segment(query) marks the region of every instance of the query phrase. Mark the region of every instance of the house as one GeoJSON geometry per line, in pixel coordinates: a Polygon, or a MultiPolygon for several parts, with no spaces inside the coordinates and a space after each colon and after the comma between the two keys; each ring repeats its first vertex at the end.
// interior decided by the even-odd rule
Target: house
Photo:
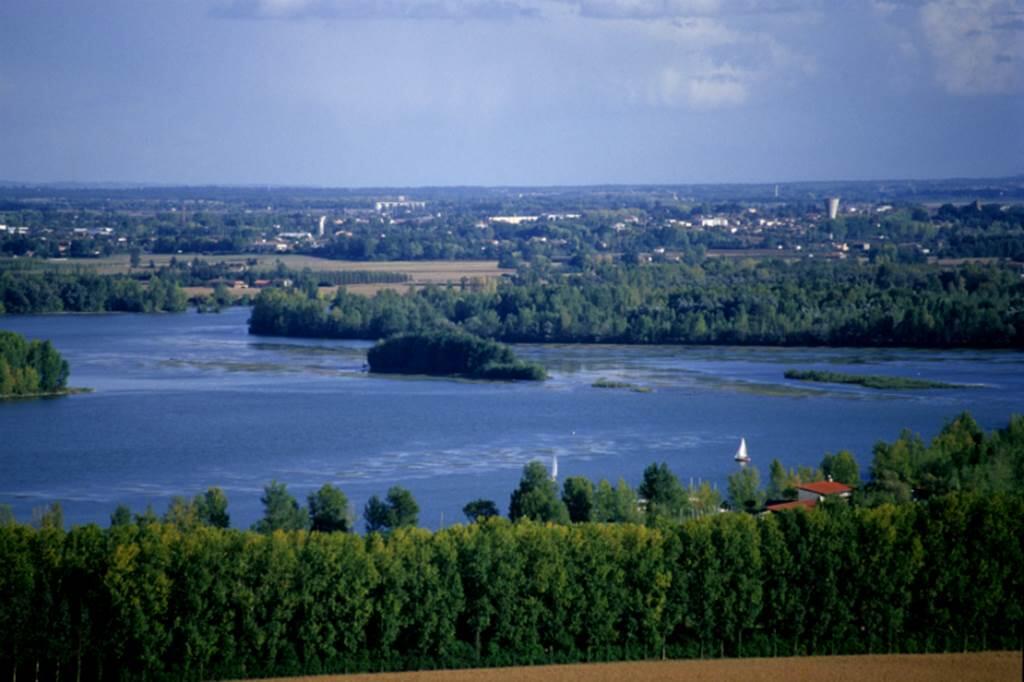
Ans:
{"type": "Polygon", "coordinates": [[[801,484],[796,486],[798,493],[797,501],[812,501],[816,503],[830,496],[836,496],[842,498],[849,498],[852,492],[852,488],[844,484],[828,480],[801,484]]]}
{"type": "Polygon", "coordinates": [[[797,500],[766,505],[765,510],[769,512],[776,512],[798,508],[810,509],[815,507],[818,503],[828,497],[834,497],[842,499],[848,499],[852,492],[852,488],[844,484],[832,481],[818,481],[796,485],[798,495],[797,500]]]}
{"type": "Polygon", "coordinates": [[[816,500],[796,500],[787,502],[771,504],[766,505],[765,510],[769,512],[775,512],[798,508],[805,508],[809,509],[816,506],[816,500]]]}

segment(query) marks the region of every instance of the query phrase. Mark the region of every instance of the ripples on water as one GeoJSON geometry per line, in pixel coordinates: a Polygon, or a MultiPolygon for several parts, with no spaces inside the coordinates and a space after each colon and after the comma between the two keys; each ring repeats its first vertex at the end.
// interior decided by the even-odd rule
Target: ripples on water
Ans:
{"type": "Polygon", "coordinates": [[[777,456],[786,466],[817,465],[825,451],[853,449],[866,473],[875,441],[894,439],[904,426],[930,437],[959,412],[969,408],[986,428],[1001,427],[1024,402],[1024,360],[1020,353],[956,351],[525,345],[518,352],[547,366],[553,377],[542,384],[496,384],[438,379],[368,376],[363,370],[368,342],[249,337],[245,331],[246,310],[234,309],[221,314],[0,317],[1,327],[52,341],[72,363],[72,385],[95,387],[96,393],[58,400],[0,403],[0,503],[12,504],[19,518],[28,519],[33,508],[60,499],[71,522],[105,522],[118,502],[140,510],[150,503],[160,513],[172,495],[192,495],[213,484],[227,491],[236,525],[247,525],[259,517],[262,486],[273,478],[285,482],[299,498],[328,481],[343,487],[358,511],[371,494],[382,494],[394,483],[410,488],[422,506],[421,522],[431,527],[461,519],[461,505],[477,497],[493,498],[503,509],[526,461],[558,457],[561,475],[626,480],[635,486],[646,464],[665,460],[684,482],[707,480],[724,489],[738,439],[745,436],[758,468],[777,456]],[[788,381],[781,374],[791,368],[927,378],[976,387],[941,391],[886,391],[788,381]],[[591,387],[601,378],[651,389],[649,393],[591,387]]]}

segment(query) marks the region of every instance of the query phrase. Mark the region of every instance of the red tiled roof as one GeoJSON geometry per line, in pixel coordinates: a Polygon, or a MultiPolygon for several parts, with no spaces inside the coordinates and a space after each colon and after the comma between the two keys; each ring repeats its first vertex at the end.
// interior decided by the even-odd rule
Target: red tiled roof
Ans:
{"type": "Polygon", "coordinates": [[[796,486],[798,490],[803,490],[821,495],[833,495],[852,492],[852,489],[848,486],[841,483],[830,481],[821,481],[803,484],[796,486]]]}
{"type": "Polygon", "coordinates": [[[801,500],[799,501],[792,501],[783,503],[771,504],[766,506],[766,510],[774,512],[798,508],[813,508],[817,505],[817,500],[801,500]]]}

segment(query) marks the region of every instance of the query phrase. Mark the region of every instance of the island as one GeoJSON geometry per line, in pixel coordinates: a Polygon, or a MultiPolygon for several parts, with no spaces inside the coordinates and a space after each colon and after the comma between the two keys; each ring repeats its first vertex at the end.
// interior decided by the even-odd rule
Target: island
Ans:
{"type": "Polygon", "coordinates": [[[69,372],[68,364],[49,341],[29,341],[19,334],[0,330],[0,399],[63,395],[76,391],[67,388],[66,384],[69,372]]]}
{"type": "Polygon", "coordinates": [[[785,371],[784,376],[788,379],[811,382],[860,385],[867,388],[878,389],[938,389],[961,388],[957,385],[935,381],[909,378],[872,375],[859,375],[813,370],[799,370],[791,369],[785,371]]]}
{"type": "Polygon", "coordinates": [[[520,360],[508,346],[453,329],[446,329],[425,332],[401,334],[381,341],[368,351],[368,362],[371,373],[416,374],[490,380],[544,380],[547,374],[541,365],[520,360]]]}

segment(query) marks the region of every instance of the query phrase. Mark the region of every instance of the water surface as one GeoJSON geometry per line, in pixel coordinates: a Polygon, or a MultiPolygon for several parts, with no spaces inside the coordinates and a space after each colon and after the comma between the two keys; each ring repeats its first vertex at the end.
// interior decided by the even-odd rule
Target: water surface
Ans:
{"type": "Polygon", "coordinates": [[[772,457],[788,466],[817,465],[826,451],[853,450],[866,474],[874,442],[894,439],[904,427],[930,438],[954,415],[969,409],[986,429],[1003,427],[1011,414],[1024,408],[1024,354],[1012,352],[709,347],[519,346],[518,352],[547,366],[553,377],[548,382],[515,384],[369,376],[363,370],[367,342],[251,337],[246,332],[247,309],[233,309],[220,314],[0,316],[0,328],[51,340],[72,364],[71,385],[91,387],[94,393],[57,399],[0,402],[0,503],[10,504],[21,521],[51,501],[61,501],[67,521],[105,523],[118,503],[162,513],[172,495],[192,495],[214,484],[227,491],[234,526],[248,526],[261,515],[260,492],[268,480],[284,481],[299,498],[328,481],[342,488],[359,511],[369,497],[397,484],[410,488],[421,506],[421,524],[430,527],[462,521],[461,506],[478,496],[495,500],[504,512],[525,462],[559,456],[560,477],[576,475],[637,483],[646,464],[665,460],[684,482],[708,480],[724,489],[739,438],[745,436],[755,465],[765,472],[772,457]],[[788,381],[782,376],[787,368],[815,368],[841,372],[916,377],[971,386],[955,390],[879,390],[788,381]],[[591,387],[601,377],[651,388],[649,393],[591,387]]]}

